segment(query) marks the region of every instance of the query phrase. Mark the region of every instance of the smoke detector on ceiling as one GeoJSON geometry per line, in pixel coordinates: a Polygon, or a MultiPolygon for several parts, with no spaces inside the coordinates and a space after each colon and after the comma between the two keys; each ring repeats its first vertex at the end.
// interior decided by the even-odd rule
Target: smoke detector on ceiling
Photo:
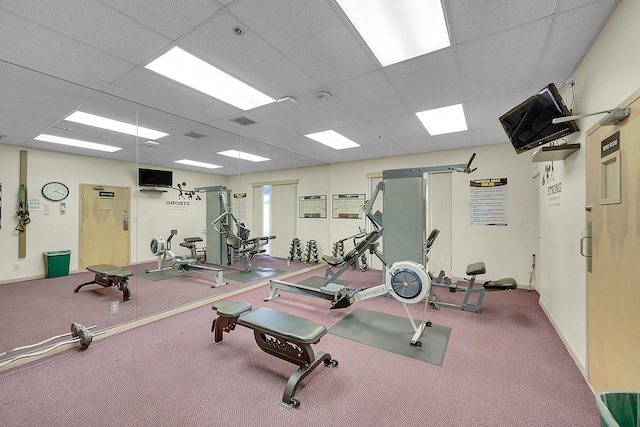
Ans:
{"type": "Polygon", "coordinates": [[[332,94],[330,92],[326,91],[318,91],[314,93],[314,97],[319,100],[324,101],[329,100],[332,96],[332,94]]]}

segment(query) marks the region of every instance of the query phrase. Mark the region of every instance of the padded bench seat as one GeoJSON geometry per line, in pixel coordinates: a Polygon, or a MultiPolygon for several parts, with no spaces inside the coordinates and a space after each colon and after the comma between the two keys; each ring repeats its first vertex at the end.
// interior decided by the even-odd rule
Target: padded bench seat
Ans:
{"type": "Polygon", "coordinates": [[[213,305],[213,309],[217,311],[218,317],[213,321],[212,328],[215,343],[223,342],[223,332],[231,332],[237,324],[253,330],[256,343],[263,351],[276,357],[299,366],[298,370],[294,372],[288,381],[280,405],[289,408],[299,406],[300,400],[294,394],[300,382],[318,366],[322,363],[326,366],[337,366],[338,362],[331,358],[330,354],[321,351],[316,355],[311,345],[317,343],[328,332],[325,326],[311,320],[265,307],[260,307],[252,311],[252,305],[245,302],[221,301],[213,305]]]}
{"type": "Polygon", "coordinates": [[[91,272],[95,273],[94,279],[92,281],[86,282],[78,286],[74,289],[74,293],[78,293],[83,286],[91,284],[97,284],[104,287],[108,287],[116,285],[117,289],[123,292],[123,302],[130,300],[130,289],[128,283],[128,277],[132,276],[133,272],[130,270],[125,270],[124,268],[108,264],[101,264],[99,265],[86,266],[86,269],[91,272]]]}

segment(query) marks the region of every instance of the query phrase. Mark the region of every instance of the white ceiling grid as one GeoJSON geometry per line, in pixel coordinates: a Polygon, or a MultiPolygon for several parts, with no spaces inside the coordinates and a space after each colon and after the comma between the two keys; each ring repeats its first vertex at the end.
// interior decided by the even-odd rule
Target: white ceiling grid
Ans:
{"type": "Polygon", "coordinates": [[[501,0],[442,0],[453,46],[382,68],[334,0],[191,0],[183,3],[172,0],[47,0],[20,0],[0,4],[0,25],[3,41],[0,45],[0,143],[131,161],[138,146],[140,163],[163,168],[204,170],[172,162],[184,158],[225,166],[206,173],[230,175],[477,146],[508,142],[497,117],[552,81],[561,87],[586,53],[619,0],[547,0],[525,1],[501,0]],[[244,111],[200,93],[148,70],[144,66],[176,45],[277,99],[292,96],[296,102],[283,101],[244,111]],[[134,138],[64,121],[66,116],[77,109],[169,132],[152,150],[134,138]],[[413,113],[459,103],[463,104],[469,131],[431,137],[413,113]],[[88,139],[126,148],[116,153],[91,152],[32,140],[40,133],[88,139]],[[362,146],[336,151],[306,138],[304,134],[334,129],[362,146]],[[215,153],[228,149],[238,149],[271,158],[268,162],[253,163],[226,158],[215,153]],[[242,116],[257,122],[246,127],[230,120],[242,116]],[[314,95],[318,91],[329,91],[333,97],[322,101],[314,95]],[[192,131],[205,136],[198,139],[184,136],[192,131]],[[237,35],[233,27],[240,27],[245,34],[237,35]]]}

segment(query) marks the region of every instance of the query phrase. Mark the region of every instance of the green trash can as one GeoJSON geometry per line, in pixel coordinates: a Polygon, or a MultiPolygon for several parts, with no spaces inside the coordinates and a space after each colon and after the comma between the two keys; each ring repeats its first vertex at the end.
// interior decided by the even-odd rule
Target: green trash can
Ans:
{"type": "Polygon", "coordinates": [[[54,251],[44,252],[45,268],[45,273],[47,278],[51,278],[58,277],[67,276],[69,273],[70,256],[71,252],[70,250],[61,250],[59,251],[54,251]]]}
{"type": "Polygon", "coordinates": [[[596,402],[599,410],[602,427],[640,427],[638,416],[640,412],[640,405],[639,392],[627,391],[604,391],[596,394],[596,402]]]}

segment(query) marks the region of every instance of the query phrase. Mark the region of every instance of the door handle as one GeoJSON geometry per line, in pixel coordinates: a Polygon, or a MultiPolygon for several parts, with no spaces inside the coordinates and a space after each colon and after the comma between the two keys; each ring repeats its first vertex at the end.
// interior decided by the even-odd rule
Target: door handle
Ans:
{"type": "Polygon", "coordinates": [[[591,237],[587,236],[580,238],[580,253],[583,257],[590,258],[592,257],[590,248],[591,241],[591,237]],[[588,241],[589,247],[589,254],[585,254],[584,249],[584,241],[588,239],[589,239],[589,243],[588,241]]]}
{"type": "Polygon", "coordinates": [[[592,205],[588,204],[586,206],[585,204],[585,209],[587,212],[591,212],[592,208],[592,205]]]}
{"type": "Polygon", "coordinates": [[[123,231],[128,231],[129,226],[129,222],[128,215],[125,213],[123,216],[123,231]]]}

